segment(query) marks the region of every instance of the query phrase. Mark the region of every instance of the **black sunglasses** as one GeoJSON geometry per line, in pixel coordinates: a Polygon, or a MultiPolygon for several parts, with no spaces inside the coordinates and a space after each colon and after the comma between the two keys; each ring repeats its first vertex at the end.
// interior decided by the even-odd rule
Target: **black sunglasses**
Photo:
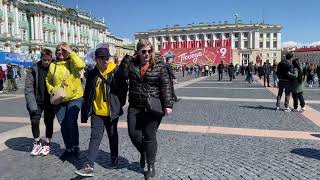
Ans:
{"type": "Polygon", "coordinates": [[[150,50],[144,50],[140,51],[143,53],[141,54],[146,54],[148,51],[148,54],[151,54],[152,52],[151,48],[150,50]]]}

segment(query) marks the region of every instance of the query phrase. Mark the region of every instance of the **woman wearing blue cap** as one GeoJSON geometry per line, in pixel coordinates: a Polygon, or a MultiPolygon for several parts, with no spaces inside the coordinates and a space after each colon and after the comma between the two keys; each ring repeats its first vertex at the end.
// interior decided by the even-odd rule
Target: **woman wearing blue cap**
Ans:
{"type": "Polygon", "coordinates": [[[95,52],[95,57],[96,65],[94,69],[89,71],[84,94],[84,100],[81,113],[81,122],[85,124],[90,116],[91,118],[91,135],[88,152],[87,161],[83,169],[74,172],[81,176],[93,176],[94,161],[95,161],[98,153],[100,144],[103,137],[104,127],[107,131],[109,142],[112,167],[116,167],[118,162],[118,137],[117,126],[119,117],[123,114],[122,108],[126,101],[126,91],[127,84],[122,75],[122,69],[117,66],[110,58],[110,54],[108,48],[98,48],[95,52]]]}

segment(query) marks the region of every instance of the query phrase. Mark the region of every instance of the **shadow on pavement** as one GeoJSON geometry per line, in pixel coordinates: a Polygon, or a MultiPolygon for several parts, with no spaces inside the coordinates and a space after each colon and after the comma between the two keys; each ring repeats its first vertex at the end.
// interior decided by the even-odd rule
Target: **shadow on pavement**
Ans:
{"type": "Polygon", "coordinates": [[[257,109],[266,110],[270,110],[275,111],[275,107],[268,107],[260,105],[258,106],[238,106],[240,107],[252,109],[257,109]]]}
{"type": "MultiPolygon", "coordinates": [[[[106,169],[121,169],[125,168],[131,171],[133,171],[139,173],[143,173],[143,169],[141,168],[140,167],[138,162],[129,163],[129,162],[126,158],[119,156],[118,162],[118,166],[115,168],[111,166],[111,159],[110,161],[111,154],[107,152],[100,150],[99,149],[98,156],[95,162],[101,166],[106,169]]],[[[5,142],[5,145],[9,148],[16,151],[21,151],[25,152],[30,153],[33,147],[34,138],[21,137],[17,137],[19,138],[14,138],[10,139],[5,142]]],[[[88,150],[85,150],[80,152],[80,157],[79,159],[71,158],[67,159],[66,161],[72,164],[78,170],[82,168],[87,161],[87,158],[88,150]]],[[[61,149],[60,145],[56,143],[52,142],[51,143],[50,155],[54,155],[58,157],[59,161],[61,155],[64,151],[64,149],[61,149]]],[[[81,177],[76,177],[76,179],[84,179],[81,177]]]]}
{"type": "Polygon", "coordinates": [[[316,149],[308,148],[298,148],[294,149],[290,152],[301,156],[302,156],[315,159],[320,160],[320,150],[316,149]]]}

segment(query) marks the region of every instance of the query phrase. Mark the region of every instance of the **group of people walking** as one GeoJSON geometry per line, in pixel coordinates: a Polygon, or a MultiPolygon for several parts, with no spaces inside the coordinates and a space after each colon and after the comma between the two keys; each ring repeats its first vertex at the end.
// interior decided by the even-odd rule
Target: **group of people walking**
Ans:
{"type": "Polygon", "coordinates": [[[25,96],[31,122],[31,128],[34,139],[31,155],[36,156],[40,155],[44,156],[50,154],[50,143],[52,138],[54,118],[56,116],[61,127],[61,132],[65,146],[65,150],[59,158],[64,161],[72,158],[79,159],[80,153],[79,142],[78,115],[81,110],[81,123],[86,123],[91,117],[91,133],[87,158],[82,169],[74,172],[81,176],[94,176],[94,163],[97,157],[101,141],[106,128],[109,141],[111,166],[116,167],[118,163],[119,149],[119,143],[117,126],[120,117],[123,113],[123,108],[126,103],[127,91],[129,104],[127,118],[129,137],[140,154],[140,168],[148,167],[145,173],[145,179],[151,179],[155,177],[155,165],[157,150],[157,131],[163,116],[171,114],[174,102],[178,100],[173,97],[173,79],[162,56],[155,56],[152,46],[148,40],[140,40],[137,45],[136,53],[124,57],[119,65],[112,60],[108,48],[96,48],[95,55],[96,66],[86,74],[86,82],[84,92],[80,78],[80,73],[86,66],[83,60],[65,43],[60,43],[56,48],[55,55],[57,59],[53,60],[53,54],[48,48],[41,51],[41,60],[30,69],[27,74],[25,88],[25,96]],[[46,139],[44,144],[41,143],[39,125],[42,112],[44,112],[44,122],[46,126],[46,139]],[[61,102],[53,103],[51,98],[59,93],[61,88],[65,91],[61,102]]]}

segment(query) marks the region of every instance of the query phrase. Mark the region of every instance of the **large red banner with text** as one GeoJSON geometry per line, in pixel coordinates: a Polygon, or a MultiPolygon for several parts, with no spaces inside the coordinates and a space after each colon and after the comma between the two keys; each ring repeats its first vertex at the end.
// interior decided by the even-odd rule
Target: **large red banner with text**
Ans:
{"type": "Polygon", "coordinates": [[[160,52],[161,55],[165,55],[168,53],[174,54],[175,56],[174,63],[177,64],[198,64],[202,65],[207,64],[209,65],[218,64],[222,61],[227,64],[231,62],[231,47],[207,47],[205,48],[189,48],[169,49],[161,49],[160,52]]]}

